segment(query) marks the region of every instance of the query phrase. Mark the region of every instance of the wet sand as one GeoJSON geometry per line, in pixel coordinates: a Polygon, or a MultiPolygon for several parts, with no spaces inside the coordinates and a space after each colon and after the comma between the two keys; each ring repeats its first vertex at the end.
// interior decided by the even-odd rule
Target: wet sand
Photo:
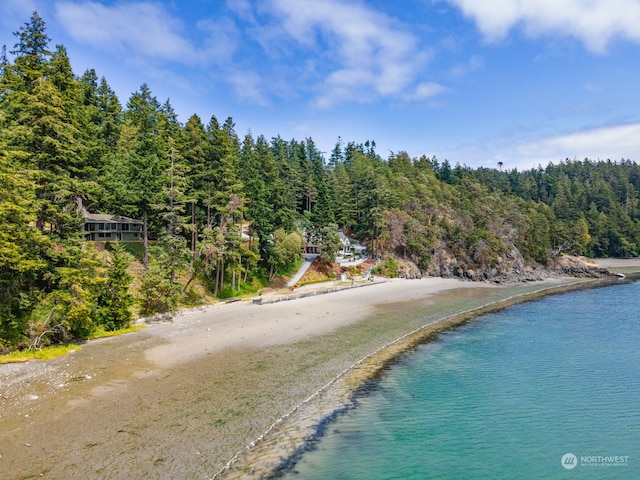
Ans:
{"type": "Polygon", "coordinates": [[[154,324],[141,331],[117,337],[90,342],[71,355],[46,362],[0,365],[0,479],[39,478],[99,478],[110,479],[256,477],[289,456],[326,408],[331,409],[394,354],[392,350],[406,348],[402,341],[379,352],[379,359],[369,355],[426,324],[503,299],[566,285],[576,280],[551,280],[523,285],[500,286],[431,278],[420,280],[397,280],[341,292],[266,305],[255,305],[244,302],[187,312],[170,322],[154,324]],[[269,430],[269,434],[252,450],[245,449],[269,430]],[[321,395],[312,395],[330,383],[321,395]],[[351,368],[367,356],[369,360],[351,368]]]}
{"type": "Polygon", "coordinates": [[[628,258],[624,259],[620,258],[601,258],[594,261],[603,267],[608,269],[613,272],[628,273],[634,273],[640,271],[640,258],[628,258]]]}

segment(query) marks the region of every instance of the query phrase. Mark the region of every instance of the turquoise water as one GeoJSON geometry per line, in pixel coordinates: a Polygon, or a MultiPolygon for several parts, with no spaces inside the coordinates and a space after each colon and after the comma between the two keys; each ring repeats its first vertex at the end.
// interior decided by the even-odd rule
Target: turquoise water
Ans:
{"type": "Polygon", "coordinates": [[[391,367],[373,390],[359,399],[356,408],[338,417],[315,446],[284,477],[290,479],[434,479],[519,478],[616,479],[640,479],[640,283],[625,284],[549,297],[485,316],[409,353],[391,367]],[[560,460],[568,453],[575,455],[575,462],[568,461],[566,469],[560,460]]]}

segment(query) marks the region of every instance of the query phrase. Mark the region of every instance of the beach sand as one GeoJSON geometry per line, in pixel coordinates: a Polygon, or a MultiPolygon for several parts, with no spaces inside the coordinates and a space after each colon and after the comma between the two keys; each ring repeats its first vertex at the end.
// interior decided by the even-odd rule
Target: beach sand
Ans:
{"type": "Polygon", "coordinates": [[[111,478],[255,478],[291,454],[318,420],[389,359],[414,339],[408,338],[370,358],[370,354],[421,327],[458,313],[511,298],[514,303],[535,292],[567,286],[577,280],[567,279],[503,286],[427,277],[421,280],[395,280],[328,294],[265,305],[242,302],[192,310],[175,317],[172,322],[157,323],[135,333],[89,342],[71,355],[46,362],[0,365],[0,480],[24,478],[111,478]],[[264,436],[254,449],[245,448],[264,436]]]}
{"type": "Polygon", "coordinates": [[[640,268],[640,258],[600,258],[593,260],[597,263],[603,267],[608,269],[613,272],[625,273],[636,273],[640,268]]]}

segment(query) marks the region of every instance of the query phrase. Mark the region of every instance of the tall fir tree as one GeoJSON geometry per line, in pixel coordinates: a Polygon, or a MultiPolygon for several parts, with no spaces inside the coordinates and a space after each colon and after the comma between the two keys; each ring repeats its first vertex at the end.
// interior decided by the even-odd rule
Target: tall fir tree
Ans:
{"type": "Polygon", "coordinates": [[[121,141],[118,147],[120,164],[115,171],[125,188],[121,203],[134,208],[133,213],[143,221],[143,263],[146,269],[149,261],[149,229],[153,229],[154,235],[158,235],[163,225],[156,216],[151,214],[153,205],[157,204],[168,166],[166,141],[160,129],[164,120],[161,106],[146,83],[140,89],[132,94],[127,104],[127,108],[124,114],[127,135],[121,134],[121,141]],[[117,169],[121,169],[120,174],[117,169]]]}
{"type": "Polygon", "coordinates": [[[15,58],[8,80],[10,84],[5,87],[6,96],[4,102],[10,118],[10,127],[6,132],[10,147],[20,149],[27,153],[24,165],[36,172],[38,212],[37,225],[41,231],[46,231],[64,237],[77,233],[80,220],[75,214],[75,205],[85,190],[80,174],[83,164],[84,147],[81,134],[74,122],[74,105],[71,94],[66,98],[67,92],[75,87],[69,65],[59,49],[55,65],[51,65],[51,54],[46,47],[49,40],[46,34],[44,21],[34,12],[30,22],[14,34],[20,39],[14,49],[15,58]]]}

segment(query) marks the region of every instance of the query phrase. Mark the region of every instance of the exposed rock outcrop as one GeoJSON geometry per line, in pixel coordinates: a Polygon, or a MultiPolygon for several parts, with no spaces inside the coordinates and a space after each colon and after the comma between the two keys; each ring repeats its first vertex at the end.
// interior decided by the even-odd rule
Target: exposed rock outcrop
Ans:
{"type": "Polygon", "coordinates": [[[603,278],[614,275],[609,270],[590,260],[584,257],[568,256],[560,256],[553,259],[552,264],[547,268],[551,274],[585,278],[603,278]]]}
{"type": "Polygon", "coordinates": [[[503,257],[496,257],[489,265],[468,263],[468,259],[460,260],[444,245],[433,254],[425,273],[430,276],[438,276],[446,278],[458,278],[473,281],[486,281],[498,283],[511,283],[537,281],[551,277],[566,276],[584,278],[602,278],[614,275],[610,271],[584,257],[566,256],[559,256],[552,259],[548,265],[544,266],[527,263],[517,248],[513,245],[503,257]]]}
{"type": "Polygon", "coordinates": [[[411,279],[419,279],[423,277],[423,275],[419,268],[412,262],[408,260],[403,259],[399,259],[397,262],[397,272],[398,278],[411,279]]]}
{"type": "Polygon", "coordinates": [[[471,258],[458,259],[443,242],[433,255],[426,272],[428,275],[449,278],[459,278],[474,281],[488,281],[501,283],[534,281],[541,280],[545,275],[538,268],[528,265],[518,249],[512,244],[504,255],[492,258],[490,264],[475,263],[471,258]]]}

